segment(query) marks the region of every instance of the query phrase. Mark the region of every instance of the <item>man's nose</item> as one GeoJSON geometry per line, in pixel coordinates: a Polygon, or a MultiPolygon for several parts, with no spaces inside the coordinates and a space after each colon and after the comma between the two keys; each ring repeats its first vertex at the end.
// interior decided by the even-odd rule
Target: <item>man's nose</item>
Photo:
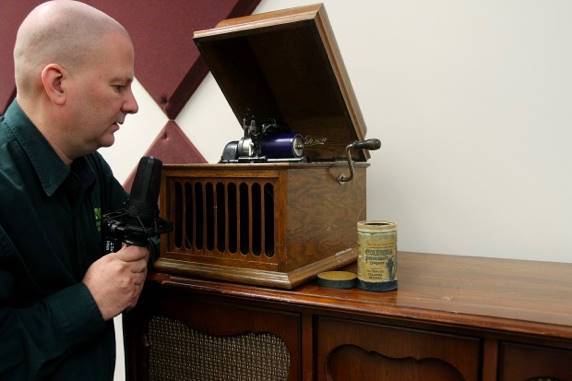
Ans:
{"type": "Polygon", "coordinates": [[[127,94],[127,98],[125,101],[123,105],[123,109],[122,111],[127,114],[128,113],[133,114],[138,112],[138,104],[136,100],[132,90],[130,88],[127,94]]]}

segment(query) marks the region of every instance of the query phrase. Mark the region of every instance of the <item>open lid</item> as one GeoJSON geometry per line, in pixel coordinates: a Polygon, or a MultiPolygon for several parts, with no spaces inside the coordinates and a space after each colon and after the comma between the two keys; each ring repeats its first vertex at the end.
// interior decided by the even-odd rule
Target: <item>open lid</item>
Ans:
{"type": "MultiPolygon", "coordinates": [[[[366,127],[336,43],[323,4],[313,5],[231,19],[223,20],[213,29],[194,32],[194,40],[241,125],[244,119],[253,117],[259,122],[274,120],[294,132],[302,134],[305,141],[305,154],[310,161],[332,160],[345,158],[345,147],[352,142],[365,139],[366,127]]],[[[364,161],[369,158],[368,150],[359,150],[353,153],[355,160],[364,161]]]]}

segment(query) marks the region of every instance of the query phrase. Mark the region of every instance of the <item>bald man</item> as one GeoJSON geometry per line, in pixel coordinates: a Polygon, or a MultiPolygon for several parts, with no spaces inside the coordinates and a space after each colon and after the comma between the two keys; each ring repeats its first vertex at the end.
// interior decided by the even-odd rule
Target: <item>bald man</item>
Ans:
{"type": "Polygon", "coordinates": [[[103,255],[101,216],[122,206],[127,194],[114,178],[109,167],[96,150],[114,144],[114,136],[127,114],[137,112],[138,107],[131,90],[134,73],[133,45],[127,32],[116,20],[88,5],[70,0],[57,0],[41,4],[26,17],[18,30],[14,53],[17,96],[0,120],[0,380],[112,380],[115,362],[115,346],[112,318],[136,304],[146,275],[149,249],[128,245],[116,253],[103,255]]]}

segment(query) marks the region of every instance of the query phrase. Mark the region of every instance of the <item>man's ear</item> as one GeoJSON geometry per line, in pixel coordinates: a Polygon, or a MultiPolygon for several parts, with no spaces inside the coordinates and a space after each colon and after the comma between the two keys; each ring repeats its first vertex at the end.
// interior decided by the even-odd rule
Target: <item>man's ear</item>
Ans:
{"type": "Polygon", "coordinates": [[[63,82],[65,75],[65,70],[60,65],[56,64],[50,64],[45,66],[41,73],[41,79],[43,88],[46,94],[51,101],[56,104],[61,105],[65,104],[66,100],[66,93],[64,89],[63,82]]]}

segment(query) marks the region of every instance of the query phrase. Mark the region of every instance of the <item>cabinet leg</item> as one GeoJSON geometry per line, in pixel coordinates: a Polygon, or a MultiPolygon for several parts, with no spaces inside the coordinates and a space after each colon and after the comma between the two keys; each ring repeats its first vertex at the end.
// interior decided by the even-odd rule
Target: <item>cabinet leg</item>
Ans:
{"type": "Polygon", "coordinates": [[[482,381],[496,381],[498,372],[498,341],[496,340],[487,338],[484,342],[483,357],[483,370],[482,381]]]}
{"type": "Polygon", "coordinates": [[[302,371],[303,375],[302,379],[305,381],[314,381],[313,373],[314,353],[314,343],[313,336],[314,338],[313,327],[313,314],[308,312],[303,312],[302,317],[302,344],[302,371]]]}

